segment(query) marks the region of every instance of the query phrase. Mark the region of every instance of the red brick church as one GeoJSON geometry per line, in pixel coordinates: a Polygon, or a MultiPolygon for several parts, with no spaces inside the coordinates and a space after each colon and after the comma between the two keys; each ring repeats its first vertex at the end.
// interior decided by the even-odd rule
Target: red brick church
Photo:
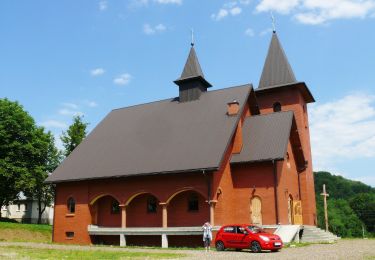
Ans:
{"type": "Polygon", "coordinates": [[[260,225],[316,225],[316,212],[307,105],[315,100],[304,82],[297,81],[277,36],[274,31],[258,88],[254,89],[251,84],[210,91],[211,85],[204,76],[193,45],[180,78],[173,82],[178,86],[179,95],[173,98],[114,110],[109,113],[87,137],[53,173],[46,181],[56,185],[55,211],[53,230],[53,241],[59,243],[86,244],[103,244],[175,246],[201,244],[201,225],[208,220],[216,227],[232,223],[254,223],[260,225]]]}

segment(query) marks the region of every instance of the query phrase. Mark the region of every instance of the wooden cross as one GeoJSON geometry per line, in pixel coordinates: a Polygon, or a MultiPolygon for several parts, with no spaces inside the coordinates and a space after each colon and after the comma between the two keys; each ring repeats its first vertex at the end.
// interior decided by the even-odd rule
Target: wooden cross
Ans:
{"type": "Polygon", "coordinates": [[[326,188],[324,183],[323,186],[323,193],[319,194],[323,196],[324,196],[324,206],[325,218],[325,222],[326,232],[328,232],[328,219],[327,204],[327,197],[329,197],[329,195],[330,194],[326,193],[326,188]]]}

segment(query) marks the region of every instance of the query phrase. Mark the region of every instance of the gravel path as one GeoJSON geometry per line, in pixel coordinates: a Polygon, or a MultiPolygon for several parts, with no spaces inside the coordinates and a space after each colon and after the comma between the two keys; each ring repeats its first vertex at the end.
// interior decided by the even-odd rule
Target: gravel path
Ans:
{"type": "Polygon", "coordinates": [[[191,250],[178,250],[156,249],[129,248],[109,247],[64,245],[52,244],[27,243],[15,242],[0,242],[0,247],[15,246],[22,246],[36,248],[44,248],[66,250],[92,250],[115,251],[149,252],[159,252],[182,253],[188,255],[185,259],[239,259],[321,259],[375,259],[375,240],[366,240],[356,239],[354,240],[341,240],[337,243],[333,244],[315,244],[303,247],[295,248],[286,248],[276,253],[262,253],[256,254],[249,251],[236,252],[232,251],[217,252],[214,250],[207,253],[203,251],[191,250]]]}

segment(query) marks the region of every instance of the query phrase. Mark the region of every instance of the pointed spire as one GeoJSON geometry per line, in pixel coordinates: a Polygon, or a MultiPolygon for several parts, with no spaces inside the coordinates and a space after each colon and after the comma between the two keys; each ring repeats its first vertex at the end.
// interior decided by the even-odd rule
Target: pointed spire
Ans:
{"type": "Polygon", "coordinates": [[[186,62],[182,73],[179,79],[178,80],[195,77],[202,76],[200,77],[204,78],[204,76],[200,65],[194,48],[194,44],[192,42],[192,46],[190,50],[188,58],[186,62]]]}
{"type": "Polygon", "coordinates": [[[179,97],[180,102],[185,102],[194,100],[199,99],[202,92],[206,92],[208,87],[211,87],[211,85],[205,78],[197,57],[194,47],[193,37],[192,39],[191,46],[189,54],[182,73],[180,77],[173,82],[179,86],[179,97]]]}
{"type": "Polygon", "coordinates": [[[295,76],[282,47],[277,35],[274,30],[272,37],[267,56],[263,69],[263,70],[259,84],[259,88],[272,87],[270,86],[282,85],[292,83],[297,83],[295,76]]]}

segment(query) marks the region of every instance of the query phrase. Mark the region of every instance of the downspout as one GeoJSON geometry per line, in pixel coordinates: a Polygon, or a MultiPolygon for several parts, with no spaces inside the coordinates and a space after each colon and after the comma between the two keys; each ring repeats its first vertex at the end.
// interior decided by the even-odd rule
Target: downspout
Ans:
{"type": "Polygon", "coordinates": [[[209,205],[209,218],[211,218],[210,202],[211,198],[211,182],[209,176],[205,171],[206,170],[202,170],[202,172],[205,178],[206,178],[207,186],[207,202],[209,205]]]}
{"type": "Polygon", "coordinates": [[[273,167],[274,181],[274,191],[275,205],[275,209],[276,223],[278,226],[279,222],[279,218],[278,205],[277,186],[277,162],[274,160],[272,160],[273,167]]]}

